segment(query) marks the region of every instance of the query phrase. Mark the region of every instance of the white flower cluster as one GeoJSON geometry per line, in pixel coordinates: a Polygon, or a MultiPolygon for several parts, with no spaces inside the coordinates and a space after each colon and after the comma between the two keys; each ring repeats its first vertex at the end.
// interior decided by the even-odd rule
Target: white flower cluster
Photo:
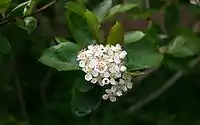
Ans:
{"type": "Polygon", "coordinates": [[[125,73],[127,69],[124,65],[124,61],[127,54],[128,53],[124,50],[123,50],[120,44],[116,44],[115,46],[111,45],[105,45],[107,46],[99,45],[90,45],[85,49],[81,50],[78,54],[77,59],[79,61],[79,65],[86,74],[85,76],[85,80],[89,81],[94,84],[99,84],[100,86],[109,85],[109,84],[112,86],[111,89],[107,89],[105,90],[106,94],[105,94],[101,97],[106,100],[108,99],[112,102],[116,101],[116,97],[122,95],[122,93],[132,88],[131,77],[125,73]]]}

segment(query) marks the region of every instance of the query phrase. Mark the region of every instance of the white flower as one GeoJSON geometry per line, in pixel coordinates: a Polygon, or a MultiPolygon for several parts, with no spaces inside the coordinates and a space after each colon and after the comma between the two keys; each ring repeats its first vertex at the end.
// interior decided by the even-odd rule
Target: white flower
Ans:
{"type": "Polygon", "coordinates": [[[133,83],[129,82],[127,84],[127,88],[130,89],[132,89],[133,83]]]}
{"type": "Polygon", "coordinates": [[[95,70],[99,72],[100,73],[104,73],[107,69],[107,67],[106,62],[102,61],[98,62],[95,64],[95,70]]]}
{"type": "Polygon", "coordinates": [[[108,78],[104,78],[102,81],[103,84],[106,85],[110,83],[110,80],[108,78]]]}
{"type": "Polygon", "coordinates": [[[115,79],[111,78],[110,81],[111,85],[116,85],[116,83],[115,79]]]}
{"type": "Polygon", "coordinates": [[[120,69],[121,72],[125,72],[127,69],[125,66],[121,66],[120,69]]]}
{"type": "Polygon", "coordinates": [[[90,61],[88,66],[90,67],[88,68],[94,68],[96,61],[97,60],[93,59],[91,60],[90,61]]]}
{"type": "Polygon", "coordinates": [[[90,81],[92,79],[92,75],[88,73],[88,74],[85,75],[85,79],[86,81],[90,81]]]}
{"type": "Polygon", "coordinates": [[[97,83],[97,79],[95,78],[94,78],[90,81],[93,83],[97,83]]]}
{"type": "Polygon", "coordinates": [[[92,73],[93,76],[96,77],[97,77],[99,73],[97,71],[93,70],[92,73]]]}
{"type": "Polygon", "coordinates": [[[119,89],[116,93],[117,96],[122,96],[122,91],[120,90],[119,89]]]}
{"type": "Polygon", "coordinates": [[[83,68],[85,66],[85,62],[84,61],[80,61],[79,64],[79,66],[83,68]]]}
{"type": "Polygon", "coordinates": [[[115,63],[118,64],[121,62],[121,61],[118,55],[117,54],[114,58],[115,63]]]}
{"type": "Polygon", "coordinates": [[[124,59],[127,54],[127,52],[126,51],[122,51],[119,56],[121,59],[124,59]]]}
{"type": "Polygon", "coordinates": [[[105,94],[101,97],[105,100],[107,100],[109,97],[109,95],[107,94],[105,94]]]}
{"type": "Polygon", "coordinates": [[[104,77],[108,78],[109,76],[110,78],[110,73],[108,72],[104,72],[104,77]]]}

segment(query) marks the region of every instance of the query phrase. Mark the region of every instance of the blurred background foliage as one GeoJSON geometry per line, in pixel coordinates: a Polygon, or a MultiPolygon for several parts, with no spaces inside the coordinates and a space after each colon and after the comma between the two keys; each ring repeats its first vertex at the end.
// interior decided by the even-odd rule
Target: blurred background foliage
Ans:
{"type": "MultiPolygon", "coordinates": [[[[200,83],[199,79],[200,71],[199,65],[193,69],[189,69],[185,64],[195,57],[190,57],[182,59],[176,59],[170,56],[166,56],[162,65],[158,70],[154,72],[139,84],[136,84],[133,90],[129,92],[114,104],[104,101],[97,110],[91,114],[84,117],[78,117],[72,113],[70,104],[72,87],[74,82],[73,78],[76,71],[70,72],[60,72],[54,69],[41,64],[38,60],[44,50],[49,46],[56,44],[54,38],[55,36],[67,38],[73,41],[72,37],[67,28],[64,5],[69,0],[57,0],[52,6],[33,16],[37,19],[37,27],[34,21],[29,26],[25,26],[25,30],[18,25],[22,24],[17,19],[12,23],[0,25],[0,48],[4,45],[4,51],[2,48],[0,56],[0,125],[200,125],[200,83]],[[128,112],[129,107],[139,100],[144,98],[164,84],[177,70],[183,70],[185,74],[165,93],[145,106],[133,113],[128,112]],[[3,43],[6,39],[9,43],[3,43]]],[[[189,32],[182,29],[176,32],[174,29],[177,25],[182,28],[190,28],[199,18],[199,7],[189,4],[189,0],[180,0],[180,6],[181,11],[180,15],[174,10],[168,15],[163,15],[167,2],[163,0],[114,0],[114,4],[126,2],[134,2],[140,4],[141,8],[117,16],[127,31],[133,29],[139,29],[144,31],[149,25],[149,21],[153,22],[152,29],[148,32],[155,33],[154,31],[161,33],[166,33],[171,36],[159,43],[164,45],[176,34],[183,32],[189,32]],[[167,21],[163,21],[165,16],[169,16],[167,21]]],[[[85,0],[88,9],[94,9],[102,0],[85,0]]],[[[27,0],[12,0],[8,10],[11,10],[19,4],[27,0]]],[[[51,0],[39,0],[37,9],[51,2],[51,0]]],[[[105,32],[110,28],[114,21],[110,20],[103,25],[105,32]]],[[[19,17],[22,12],[15,12],[5,18],[19,17]]],[[[5,22],[3,15],[0,18],[0,22],[5,22]]]]}

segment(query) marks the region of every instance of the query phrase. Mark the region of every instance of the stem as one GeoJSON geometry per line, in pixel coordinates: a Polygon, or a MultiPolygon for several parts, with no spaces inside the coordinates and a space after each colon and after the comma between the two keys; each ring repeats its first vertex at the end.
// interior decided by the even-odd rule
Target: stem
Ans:
{"type": "MultiPolygon", "coordinates": [[[[178,72],[171,77],[160,89],[155,92],[154,92],[144,99],[139,101],[135,104],[132,106],[128,108],[127,112],[129,113],[133,113],[138,110],[140,109],[152,101],[156,99],[162,94],[168,90],[172,85],[176,83],[176,81],[182,77],[183,73],[184,72],[180,71],[178,72]]],[[[200,62],[200,56],[190,62],[189,65],[192,68],[197,64],[200,62]]]]}
{"type": "Polygon", "coordinates": [[[43,80],[41,83],[41,88],[40,86],[41,91],[40,89],[41,98],[41,102],[45,105],[47,103],[46,92],[46,88],[49,82],[49,81],[53,74],[53,71],[51,70],[49,71],[48,71],[43,80]]]}
{"type": "Polygon", "coordinates": [[[17,88],[17,92],[18,98],[20,102],[21,107],[21,111],[23,119],[27,121],[28,123],[28,125],[29,125],[29,119],[28,114],[26,108],[25,100],[24,99],[23,92],[20,85],[19,81],[19,77],[17,75],[15,79],[15,84],[17,88]]]}

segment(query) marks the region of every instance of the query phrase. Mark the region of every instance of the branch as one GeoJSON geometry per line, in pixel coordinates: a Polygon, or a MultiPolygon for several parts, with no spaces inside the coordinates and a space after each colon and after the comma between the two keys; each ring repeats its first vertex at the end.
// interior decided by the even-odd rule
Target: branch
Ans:
{"type": "Polygon", "coordinates": [[[27,12],[27,15],[19,16],[20,17],[15,17],[11,19],[8,19],[2,22],[0,22],[0,26],[1,26],[14,22],[16,22],[17,19],[23,19],[27,17],[32,16],[45,10],[52,6],[52,5],[56,3],[56,0],[53,0],[53,1],[40,8],[35,12],[33,12],[29,14],[27,12]]]}
{"type": "Polygon", "coordinates": [[[26,108],[26,104],[24,99],[23,92],[20,85],[19,81],[19,77],[17,76],[16,75],[15,81],[14,81],[17,88],[17,92],[18,98],[20,102],[21,107],[21,111],[23,119],[27,121],[25,122],[28,122],[28,125],[29,125],[29,119],[28,114],[26,108]]]}
{"type": "Polygon", "coordinates": [[[53,74],[53,71],[51,70],[49,71],[48,71],[40,85],[41,85],[40,90],[41,98],[41,102],[44,104],[46,104],[47,101],[46,96],[46,88],[49,82],[49,81],[53,74]]]}
{"type": "MultiPolygon", "coordinates": [[[[175,83],[176,83],[176,81],[182,77],[183,73],[183,72],[180,71],[178,72],[171,77],[160,89],[155,92],[154,92],[144,99],[139,101],[134,105],[128,108],[127,112],[129,113],[133,113],[138,110],[145,106],[147,104],[159,97],[159,96],[165,92],[175,83]]],[[[189,65],[192,68],[197,64],[200,62],[200,56],[190,62],[189,65]]]]}

